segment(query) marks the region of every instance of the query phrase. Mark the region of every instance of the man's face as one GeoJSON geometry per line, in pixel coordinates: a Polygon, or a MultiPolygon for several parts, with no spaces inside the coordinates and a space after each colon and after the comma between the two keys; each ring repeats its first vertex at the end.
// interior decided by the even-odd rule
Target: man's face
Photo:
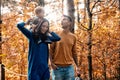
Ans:
{"type": "Polygon", "coordinates": [[[65,29],[69,27],[70,27],[70,25],[71,23],[67,17],[63,17],[61,23],[63,29],[65,29]]]}

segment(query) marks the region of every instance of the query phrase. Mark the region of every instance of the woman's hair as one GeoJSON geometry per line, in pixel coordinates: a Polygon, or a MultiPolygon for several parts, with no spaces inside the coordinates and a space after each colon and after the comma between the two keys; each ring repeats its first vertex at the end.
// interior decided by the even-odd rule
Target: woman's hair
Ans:
{"type": "Polygon", "coordinates": [[[44,7],[39,6],[37,7],[36,7],[34,11],[36,15],[37,14],[40,13],[45,10],[42,8],[44,7]]]}
{"type": "Polygon", "coordinates": [[[35,20],[35,22],[38,22],[34,30],[32,30],[33,36],[33,37],[35,40],[36,41],[37,39],[37,42],[39,38],[40,40],[40,37],[42,41],[43,39],[43,41],[47,39],[47,34],[49,30],[49,21],[47,19],[43,19],[39,21],[37,20],[39,19],[35,20]],[[44,22],[48,22],[48,29],[45,34],[42,34],[41,32],[41,28],[44,22]]]}
{"type": "Polygon", "coordinates": [[[37,25],[40,21],[38,17],[34,17],[32,21],[32,24],[37,25]]]}
{"type": "Polygon", "coordinates": [[[36,33],[41,33],[41,29],[42,25],[44,22],[48,22],[48,31],[49,29],[49,21],[48,20],[44,18],[45,19],[39,20],[37,17],[33,22],[33,24],[37,25],[36,26],[34,30],[32,31],[36,33]]]}

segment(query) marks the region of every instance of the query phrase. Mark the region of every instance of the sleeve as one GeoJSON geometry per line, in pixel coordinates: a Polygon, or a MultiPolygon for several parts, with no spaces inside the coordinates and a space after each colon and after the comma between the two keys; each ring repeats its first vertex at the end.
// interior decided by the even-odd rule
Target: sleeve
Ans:
{"type": "Polygon", "coordinates": [[[47,37],[49,38],[49,39],[54,42],[59,41],[61,39],[56,33],[52,32],[50,34],[52,35],[47,37]]]}
{"type": "Polygon", "coordinates": [[[29,39],[33,38],[32,37],[32,34],[29,30],[24,27],[26,25],[24,24],[26,23],[22,22],[17,24],[17,28],[29,39]]]}
{"type": "Polygon", "coordinates": [[[75,36],[73,48],[72,47],[73,58],[76,65],[79,66],[79,60],[78,57],[79,59],[77,52],[77,41],[76,36],[75,36]]]}
{"type": "Polygon", "coordinates": [[[54,41],[51,45],[50,43],[50,50],[49,48],[50,57],[51,63],[54,55],[55,49],[55,43],[54,41]]]}
{"type": "Polygon", "coordinates": [[[77,42],[77,40],[75,36],[74,40],[74,44],[72,49],[72,53],[76,55],[77,53],[76,48],[77,44],[76,46],[77,42]]]}

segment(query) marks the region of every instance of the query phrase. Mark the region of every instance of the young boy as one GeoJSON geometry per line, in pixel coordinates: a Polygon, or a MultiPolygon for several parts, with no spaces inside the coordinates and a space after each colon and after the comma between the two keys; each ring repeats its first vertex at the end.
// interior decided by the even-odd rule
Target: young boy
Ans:
{"type": "Polygon", "coordinates": [[[28,25],[31,25],[30,31],[31,30],[35,27],[34,26],[38,24],[38,22],[40,22],[44,17],[44,11],[43,7],[37,6],[39,7],[36,7],[34,11],[35,15],[35,17],[28,19],[29,20],[25,23],[28,25]]]}

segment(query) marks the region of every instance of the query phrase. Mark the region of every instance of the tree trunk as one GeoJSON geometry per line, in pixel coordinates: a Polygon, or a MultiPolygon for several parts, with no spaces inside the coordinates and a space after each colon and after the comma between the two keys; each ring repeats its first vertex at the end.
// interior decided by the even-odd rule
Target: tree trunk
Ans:
{"type": "MultiPolygon", "coordinates": [[[[2,52],[2,36],[1,29],[2,31],[1,23],[2,25],[1,15],[0,17],[0,64],[2,64],[2,56],[1,58],[2,52]]],[[[0,0],[0,5],[2,1],[0,0]]],[[[0,9],[0,14],[1,12],[1,7],[0,9]]]]}
{"type": "Polygon", "coordinates": [[[1,57],[2,53],[2,39],[1,28],[1,23],[0,26],[0,64],[2,64],[2,55],[1,57]]]}
{"type": "MultiPolygon", "coordinates": [[[[118,65],[118,80],[120,80],[120,53],[119,51],[119,55],[118,60],[119,58],[118,65]]],[[[120,13],[120,0],[119,1],[119,5],[118,3],[119,7],[118,10],[119,8],[119,15],[120,13]]],[[[120,29],[120,21],[118,22],[119,24],[119,31],[120,29]]],[[[120,20],[120,15],[119,18],[120,20]]]]}
{"type": "Polygon", "coordinates": [[[103,54],[103,72],[104,80],[107,80],[106,71],[107,66],[106,63],[105,58],[105,54],[103,52],[102,56],[103,54]]]}
{"type": "Polygon", "coordinates": [[[70,16],[73,20],[73,22],[71,28],[71,32],[75,33],[74,32],[74,25],[75,19],[74,14],[75,10],[74,5],[74,0],[64,0],[64,14],[70,16]]]}
{"type": "Polygon", "coordinates": [[[80,22],[80,18],[79,9],[79,2],[77,2],[77,22],[79,23],[80,22]]]}
{"type": "Polygon", "coordinates": [[[43,6],[45,6],[45,4],[44,0],[36,0],[38,3],[38,5],[43,6]]]}
{"type": "Polygon", "coordinates": [[[39,6],[45,6],[45,1],[43,0],[28,0],[28,2],[34,1],[38,3],[39,6]]]}
{"type": "Polygon", "coordinates": [[[120,0],[118,2],[118,7],[119,5],[118,9],[120,10],[120,0]]]}
{"type": "MultiPolygon", "coordinates": [[[[118,56],[118,60],[117,71],[117,79],[120,80],[120,52],[119,50],[118,56]]],[[[120,20],[119,22],[119,31],[120,29],[120,20]]],[[[120,48],[120,43],[119,46],[120,48]]],[[[119,32],[119,34],[120,34],[120,33],[119,32]]]]}
{"type": "Polygon", "coordinates": [[[84,0],[84,24],[86,21],[86,0],[84,0]]]}
{"type": "Polygon", "coordinates": [[[88,37],[88,44],[87,42],[88,48],[88,80],[92,80],[92,56],[91,55],[92,51],[91,53],[92,47],[92,14],[90,10],[90,0],[87,0],[86,2],[86,6],[88,15],[89,22],[88,20],[88,31],[87,29],[88,37]]]}
{"type": "Polygon", "coordinates": [[[119,55],[118,60],[119,58],[118,65],[118,80],[120,80],[120,53],[119,51],[119,55]]]}

